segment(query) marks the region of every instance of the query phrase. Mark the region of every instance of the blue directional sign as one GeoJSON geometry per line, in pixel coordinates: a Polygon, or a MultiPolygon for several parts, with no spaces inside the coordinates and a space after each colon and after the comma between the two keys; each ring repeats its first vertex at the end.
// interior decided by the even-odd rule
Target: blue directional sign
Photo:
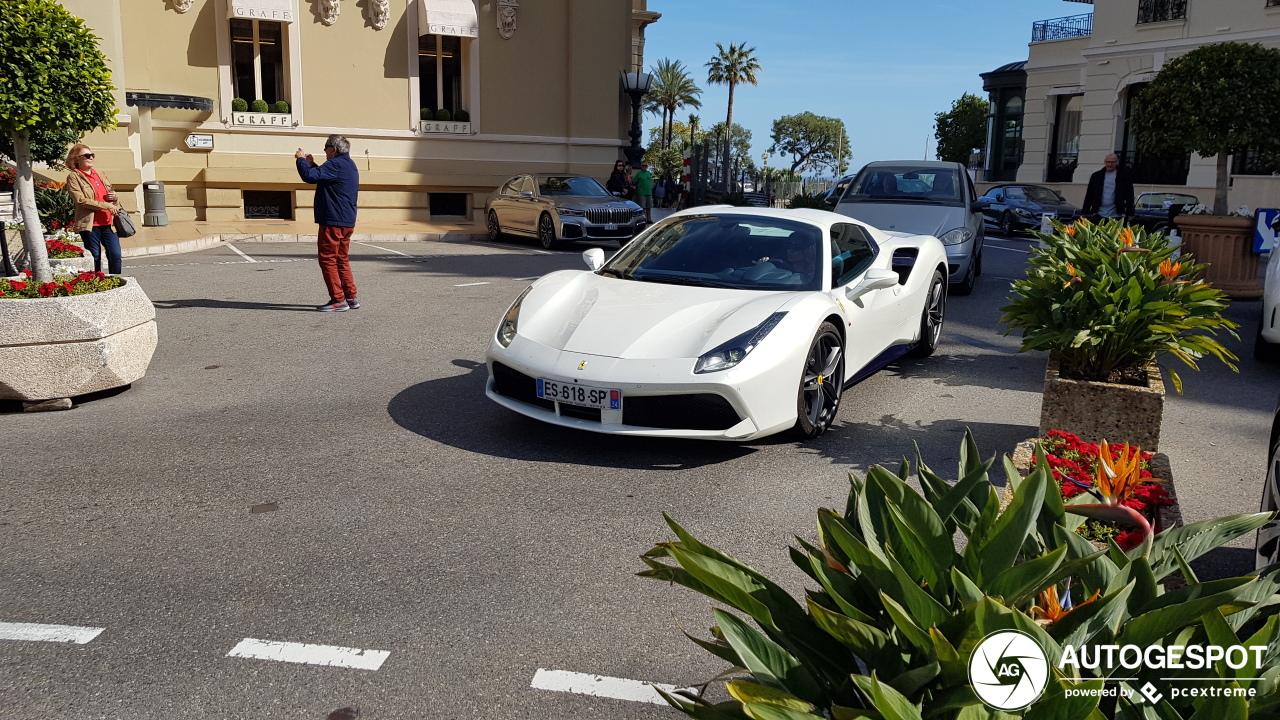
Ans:
{"type": "Polygon", "coordinates": [[[1280,209],[1271,209],[1259,208],[1255,215],[1255,229],[1253,249],[1253,253],[1261,253],[1271,251],[1280,248],[1280,209]]]}

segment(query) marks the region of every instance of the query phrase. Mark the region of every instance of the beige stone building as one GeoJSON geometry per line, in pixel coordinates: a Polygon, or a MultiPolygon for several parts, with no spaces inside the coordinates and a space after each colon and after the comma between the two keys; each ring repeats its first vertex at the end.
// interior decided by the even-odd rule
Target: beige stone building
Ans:
{"type": "Polygon", "coordinates": [[[163,181],[170,220],[228,221],[257,216],[309,219],[314,193],[296,175],[293,153],[301,147],[321,158],[325,136],[340,132],[352,142],[351,154],[361,172],[361,220],[429,220],[435,216],[471,215],[500,181],[520,172],[581,172],[604,178],[627,140],[631,103],[620,91],[619,74],[642,66],[645,26],[659,19],[641,0],[61,0],[92,27],[111,66],[120,112],[118,129],[88,136],[101,168],[139,209],[144,181],[163,181]]]}
{"type": "MultiPolygon", "coordinates": [[[[1268,47],[1280,47],[1280,0],[1103,0],[1089,13],[1037,22],[1033,26],[1027,61],[1015,62],[982,75],[993,106],[983,176],[985,184],[1014,181],[1050,185],[1077,204],[1082,202],[1089,175],[1101,167],[1105,156],[1116,151],[1133,173],[1137,192],[1152,191],[1189,192],[1211,204],[1215,179],[1215,159],[1196,156],[1160,156],[1145,152],[1130,132],[1127,120],[1132,100],[1168,61],[1204,44],[1228,41],[1259,43],[1268,47]]],[[[1232,158],[1232,206],[1280,207],[1280,165],[1280,161],[1252,153],[1232,158]]]]}

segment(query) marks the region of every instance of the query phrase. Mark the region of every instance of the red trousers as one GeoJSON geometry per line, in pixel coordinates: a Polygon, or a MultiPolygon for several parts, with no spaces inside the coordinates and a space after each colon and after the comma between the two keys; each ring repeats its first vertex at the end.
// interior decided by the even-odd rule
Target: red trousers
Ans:
{"type": "Polygon", "coordinates": [[[320,225],[318,240],[318,260],[331,300],[338,301],[357,297],[357,290],[351,270],[348,257],[350,241],[354,228],[320,225]]]}

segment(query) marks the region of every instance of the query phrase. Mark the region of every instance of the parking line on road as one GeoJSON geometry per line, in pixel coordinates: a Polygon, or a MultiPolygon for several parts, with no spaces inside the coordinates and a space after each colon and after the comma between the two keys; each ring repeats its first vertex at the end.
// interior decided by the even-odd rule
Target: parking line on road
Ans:
{"type": "Polygon", "coordinates": [[[389,651],[371,650],[334,646],[260,640],[252,638],[245,638],[230,651],[227,656],[295,663],[369,670],[378,670],[390,654],[389,651]]]}
{"type": "Polygon", "coordinates": [[[454,287],[469,287],[474,286],[487,285],[491,283],[486,281],[487,282],[479,282],[459,284],[454,285],[454,287]]]}
{"type": "Polygon", "coordinates": [[[38,641],[47,642],[66,642],[85,645],[106,629],[102,628],[49,624],[0,622],[0,640],[38,641]]]}
{"type": "Polygon", "coordinates": [[[1015,248],[1007,247],[996,245],[988,245],[988,249],[1002,250],[1020,253],[1023,254],[1028,254],[1031,252],[1028,250],[1023,250],[1015,248]]]}
{"type": "Polygon", "coordinates": [[[231,244],[227,242],[226,247],[230,249],[234,252],[239,255],[247,261],[253,263],[258,262],[248,255],[231,244]]]}
{"type": "Polygon", "coordinates": [[[377,249],[407,257],[414,257],[411,255],[395,250],[357,241],[353,241],[353,243],[377,249]]]}
{"type": "Polygon", "coordinates": [[[664,705],[669,705],[654,688],[659,688],[669,693],[679,689],[671,685],[559,670],[549,670],[538,668],[531,683],[531,687],[537,689],[594,696],[664,705]]]}
{"type": "Polygon", "coordinates": [[[531,276],[529,277],[515,278],[515,280],[519,281],[534,280],[539,278],[543,276],[531,276]]]}

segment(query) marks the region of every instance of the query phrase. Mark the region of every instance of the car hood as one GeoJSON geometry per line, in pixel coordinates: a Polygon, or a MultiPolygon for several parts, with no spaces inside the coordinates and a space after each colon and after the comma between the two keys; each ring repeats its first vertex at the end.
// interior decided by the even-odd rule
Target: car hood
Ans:
{"type": "Polygon", "coordinates": [[[937,237],[953,229],[966,226],[967,216],[966,208],[961,207],[905,202],[883,203],[863,202],[842,202],[834,209],[838,213],[862,221],[882,230],[906,233],[914,235],[931,235],[937,237]]]}
{"type": "Polygon", "coordinates": [[[562,271],[545,277],[535,284],[524,300],[518,323],[518,333],[526,338],[563,351],[626,359],[694,358],[763,322],[798,293],[705,288],[616,279],[582,271],[562,271]]]}
{"type": "Polygon", "coordinates": [[[1046,203],[1036,202],[1029,202],[1020,206],[1030,211],[1035,212],[1045,211],[1046,212],[1074,212],[1077,208],[1069,202],[1046,203]]]}
{"type": "Polygon", "coordinates": [[[633,209],[639,209],[638,205],[630,201],[615,197],[552,196],[542,196],[542,200],[553,204],[557,207],[588,208],[599,207],[609,207],[633,209]]]}

